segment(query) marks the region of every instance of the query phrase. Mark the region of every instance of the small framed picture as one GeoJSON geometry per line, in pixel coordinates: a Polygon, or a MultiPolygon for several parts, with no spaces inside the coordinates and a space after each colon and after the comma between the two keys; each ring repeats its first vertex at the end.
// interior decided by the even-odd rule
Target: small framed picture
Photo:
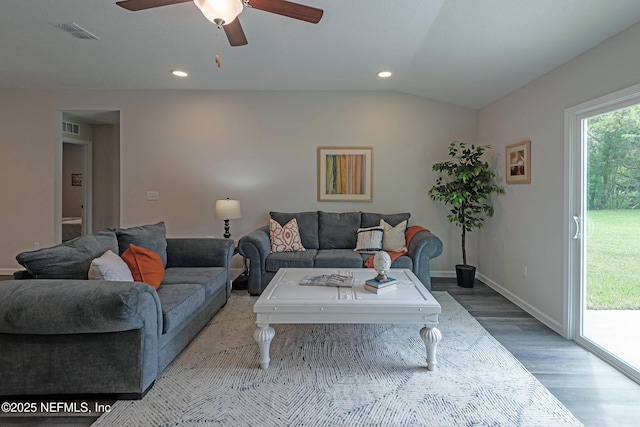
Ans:
{"type": "Polygon", "coordinates": [[[82,174],[72,174],[71,177],[71,185],[74,186],[82,186],[82,174]]]}
{"type": "Polygon", "coordinates": [[[527,183],[531,183],[531,150],[530,141],[525,141],[508,145],[505,148],[506,169],[505,174],[507,184],[527,183]]]}
{"type": "Polygon", "coordinates": [[[372,202],[373,147],[318,147],[318,201],[372,202]]]}

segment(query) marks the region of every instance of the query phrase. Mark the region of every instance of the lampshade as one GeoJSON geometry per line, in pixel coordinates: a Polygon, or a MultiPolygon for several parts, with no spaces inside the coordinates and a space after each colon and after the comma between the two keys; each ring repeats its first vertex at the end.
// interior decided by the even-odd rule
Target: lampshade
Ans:
{"type": "Polygon", "coordinates": [[[229,198],[222,200],[217,200],[215,204],[215,219],[220,219],[224,220],[235,219],[241,218],[241,214],[240,203],[238,200],[231,200],[229,198]]]}
{"type": "Polygon", "coordinates": [[[241,0],[193,0],[196,5],[201,11],[207,19],[214,23],[218,24],[217,19],[223,20],[222,24],[229,24],[234,21],[237,16],[243,11],[243,5],[241,0]]]}

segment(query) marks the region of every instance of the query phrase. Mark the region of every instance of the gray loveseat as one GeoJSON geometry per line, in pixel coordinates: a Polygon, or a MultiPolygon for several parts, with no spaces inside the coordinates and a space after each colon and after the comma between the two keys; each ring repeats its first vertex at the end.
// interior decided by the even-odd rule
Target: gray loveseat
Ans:
{"type": "MultiPolygon", "coordinates": [[[[279,268],[363,268],[367,259],[372,255],[355,252],[358,229],[378,226],[382,218],[392,227],[410,218],[410,213],[385,214],[361,212],[340,213],[317,211],[292,213],[270,212],[271,218],[283,226],[293,218],[297,221],[301,242],[306,250],[293,252],[271,252],[270,234],[269,226],[263,226],[240,238],[238,245],[238,252],[249,261],[247,290],[251,295],[260,295],[279,268]]],[[[425,228],[411,237],[407,252],[393,261],[392,268],[406,268],[412,270],[428,290],[431,290],[430,271],[430,260],[441,254],[443,247],[441,240],[425,228]]]]}
{"type": "Polygon", "coordinates": [[[230,264],[234,249],[232,240],[217,238],[166,238],[165,224],[161,223],[125,229],[112,229],[75,239],[53,247],[19,254],[16,258],[27,270],[14,274],[16,280],[0,281],[0,396],[35,395],[110,395],[120,398],[141,398],[152,385],[155,379],[199,332],[228,300],[231,285],[230,264]],[[87,280],[90,262],[108,250],[121,255],[130,242],[157,252],[166,266],[162,283],[157,290],[145,283],[126,281],[87,280]]]}

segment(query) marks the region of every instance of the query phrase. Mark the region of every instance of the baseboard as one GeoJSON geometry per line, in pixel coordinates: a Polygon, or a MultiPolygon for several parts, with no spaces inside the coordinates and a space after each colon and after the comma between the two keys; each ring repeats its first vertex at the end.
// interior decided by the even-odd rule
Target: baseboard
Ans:
{"type": "Polygon", "coordinates": [[[0,276],[13,276],[14,273],[21,270],[20,268],[0,268],[0,276]]]}
{"type": "Polygon", "coordinates": [[[431,277],[444,278],[455,278],[456,276],[455,271],[431,271],[430,274],[431,277]]]}
{"type": "Polygon", "coordinates": [[[557,322],[539,310],[494,281],[480,273],[476,273],[476,277],[484,283],[499,293],[525,311],[531,315],[561,336],[563,336],[563,325],[557,322]]]}

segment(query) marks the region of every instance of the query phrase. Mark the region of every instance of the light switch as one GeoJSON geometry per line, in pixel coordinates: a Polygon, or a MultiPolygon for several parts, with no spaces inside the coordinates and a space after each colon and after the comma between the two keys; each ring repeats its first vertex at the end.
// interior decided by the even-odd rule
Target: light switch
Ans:
{"type": "Polygon", "coordinates": [[[159,192],[157,191],[147,191],[146,196],[146,200],[149,201],[158,201],[159,199],[159,192]]]}

